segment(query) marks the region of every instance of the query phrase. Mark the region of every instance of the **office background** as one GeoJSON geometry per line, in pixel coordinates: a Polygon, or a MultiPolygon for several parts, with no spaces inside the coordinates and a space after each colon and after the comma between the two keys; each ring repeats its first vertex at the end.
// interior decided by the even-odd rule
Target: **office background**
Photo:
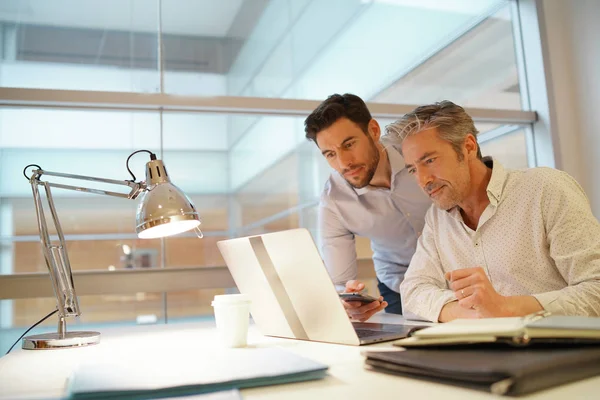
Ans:
{"type": "MultiPolygon", "coordinates": [[[[566,170],[580,182],[590,198],[595,215],[600,217],[600,185],[595,182],[600,164],[595,155],[600,147],[599,85],[595,79],[600,61],[600,28],[595,23],[600,4],[593,0],[324,0],[2,0],[0,6],[0,272],[0,353],[25,329],[54,308],[54,300],[40,247],[30,186],[21,173],[25,164],[37,163],[47,170],[129,180],[124,161],[130,152],[144,148],[156,152],[164,160],[174,182],[192,198],[202,217],[203,240],[191,235],[159,240],[138,240],[134,232],[135,201],[53,190],[67,243],[83,313],[76,324],[87,327],[110,324],[165,323],[211,316],[210,298],[231,289],[232,283],[215,243],[225,238],[306,226],[316,238],[317,200],[330,169],[311,143],[304,140],[302,121],[317,103],[333,92],[352,92],[365,98],[382,126],[418,104],[448,99],[473,110],[483,152],[512,168],[546,165],[566,170]]],[[[358,238],[358,257],[367,260],[371,256],[368,240],[358,238]]],[[[145,158],[133,158],[131,164],[139,179],[145,158]]],[[[54,319],[41,329],[54,329],[54,319]]]]}

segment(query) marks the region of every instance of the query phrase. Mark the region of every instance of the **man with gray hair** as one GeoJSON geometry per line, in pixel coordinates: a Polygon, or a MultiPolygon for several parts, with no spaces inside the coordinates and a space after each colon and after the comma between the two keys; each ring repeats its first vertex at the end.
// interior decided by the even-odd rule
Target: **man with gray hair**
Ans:
{"type": "Polygon", "coordinates": [[[401,287],[403,310],[435,322],[444,322],[459,318],[475,318],[519,316],[543,310],[564,315],[600,316],[600,225],[593,215],[583,190],[573,178],[564,172],[549,168],[534,168],[523,170],[507,170],[496,160],[481,157],[473,121],[463,108],[448,100],[417,108],[389,126],[383,140],[399,147],[409,172],[435,204],[426,215],[424,229],[401,287]]]}

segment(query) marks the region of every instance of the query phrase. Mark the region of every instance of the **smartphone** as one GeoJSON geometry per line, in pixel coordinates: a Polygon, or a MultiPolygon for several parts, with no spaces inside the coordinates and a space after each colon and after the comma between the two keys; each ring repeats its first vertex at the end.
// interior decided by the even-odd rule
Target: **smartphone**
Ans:
{"type": "Polygon", "coordinates": [[[339,293],[340,300],[341,299],[345,301],[357,301],[366,304],[370,303],[374,301],[378,301],[378,299],[368,295],[359,293],[357,292],[352,292],[348,293],[339,293]]]}

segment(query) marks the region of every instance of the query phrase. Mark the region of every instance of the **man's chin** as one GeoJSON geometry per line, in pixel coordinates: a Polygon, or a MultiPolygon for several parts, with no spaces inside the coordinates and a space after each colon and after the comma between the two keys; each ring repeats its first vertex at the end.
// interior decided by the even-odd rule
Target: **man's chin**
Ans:
{"type": "Polygon", "coordinates": [[[352,187],[356,189],[360,189],[365,187],[369,185],[368,184],[369,182],[360,181],[362,182],[351,181],[347,179],[346,180],[352,187]]]}
{"type": "Polygon", "coordinates": [[[439,208],[443,210],[448,211],[456,206],[457,205],[452,203],[446,202],[440,202],[433,200],[434,204],[439,208]]]}

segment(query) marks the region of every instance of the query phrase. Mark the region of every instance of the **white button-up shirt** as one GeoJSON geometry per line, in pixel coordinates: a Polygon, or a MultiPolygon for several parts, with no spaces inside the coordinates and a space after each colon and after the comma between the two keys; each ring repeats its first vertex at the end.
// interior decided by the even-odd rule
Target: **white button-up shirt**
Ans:
{"type": "MultiPolygon", "coordinates": [[[[436,322],[444,305],[457,299],[444,277],[445,272],[472,267],[482,267],[494,288],[501,296],[533,295],[548,312],[564,315],[600,316],[600,225],[592,213],[587,198],[578,183],[566,173],[550,168],[535,168],[523,170],[505,170],[501,164],[494,160],[492,175],[486,190],[490,203],[481,216],[476,230],[472,230],[464,223],[458,207],[446,211],[434,206],[427,213],[423,232],[401,288],[403,310],[436,322]]],[[[488,167],[492,166],[491,160],[486,160],[488,167]]]]}
{"type": "Polygon", "coordinates": [[[399,292],[399,286],[416,248],[417,240],[423,229],[425,214],[432,203],[404,168],[404,160],[397,150],[388,146],[387,153],[391,168],[391,189],[368,187],[355,189],[337,172],[332,173],[322,194],[319,210],[319,226],[321,233],[321,254],[332,280],[338,287],[357,277],[357,260],[355,244],[355,235],[369,238],[374,253],[373,260],[377,277],[392,290],[399,292]]]}

